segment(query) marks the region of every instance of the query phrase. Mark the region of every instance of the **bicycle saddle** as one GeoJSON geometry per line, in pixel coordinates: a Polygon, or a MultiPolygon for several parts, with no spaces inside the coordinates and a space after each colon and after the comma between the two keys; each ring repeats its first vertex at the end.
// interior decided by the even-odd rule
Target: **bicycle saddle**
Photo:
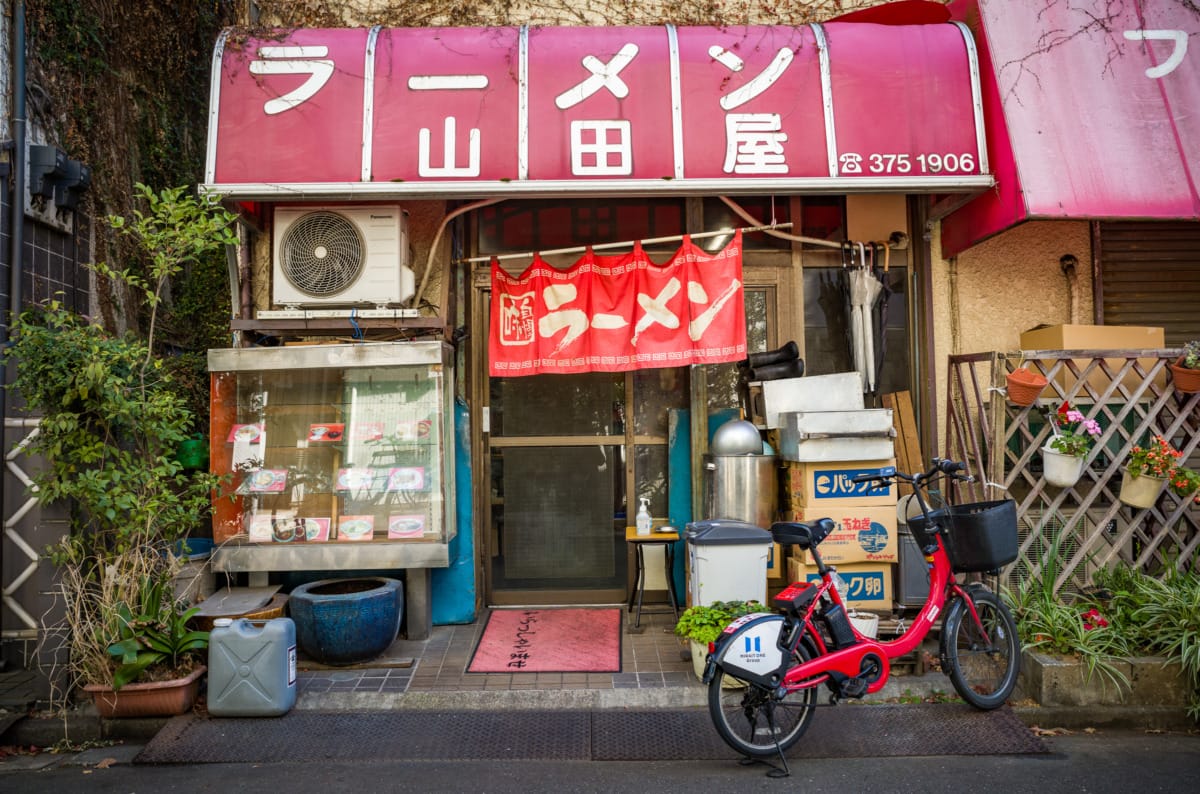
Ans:
{"type": "Polygon", "coordinates": [[[815,547],[829,535],[837,525],[831,518],[822,518],[810,523],[796,522],[777,522],[772,525],[770,531],[775,541],[785,546],[796,545],[805,550],[815,547]]]}

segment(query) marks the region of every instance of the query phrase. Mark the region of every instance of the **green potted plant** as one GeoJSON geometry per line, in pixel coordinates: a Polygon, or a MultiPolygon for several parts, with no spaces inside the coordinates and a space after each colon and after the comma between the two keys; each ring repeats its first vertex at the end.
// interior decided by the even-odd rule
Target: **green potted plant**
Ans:
{"type": "Polygon", "coordinates": [[[1193,340],[1185,344],[1182,355],[1169,365],[1176,391],[1186,393],[1194,393],[1200,391],[1200,340],[1193,340]]]}
{"type": "Polygon", "coordinates": [[[154,334],[168,279],[181,273],[186,264],[235,240],[232,216],[213,202],[186,195],[182,187],[157,193],[138,185],[147,212],[137,211],[133,220],[109,217],[110,226],[134,240],[145,261],[117,269],[101,263],[94,268],[140,295],[149,330],[144,339],[131,332],[117,335],[53,300],[27,309],[15,320],[6,359],[17,366],[12,384],[29,412],[40,417],[39,432],[30,438],[29,451],[45,460],[34,480],[38,502],[69,505],[69,531],[46,551],[57,568],[60,613],[46,618],[64,623],[47,627],[46,637],[66,637],[68,680],[53,681],[58,697],[86,684],[113,685],[117,667],[108,650],[123,637],[117,632],[122,606],[141,615],[145,581],[169,582],[181,563],[169,550],[206,520],[218,479],[203,470],[186,470],[176,457],[180,443],[186,439],[194,418],[154,343],[154,334]]]}
{"type": "Polygon", "coordinates": [[[1126,467],[1119,494],[1120,501],[1135,508],[1147,508],[1153,505],[1170,475],[1176,469],[1176,461],[1180,454],[1162,436],[1154,436],[1151,444],[1144,446],[1135,446],[1131,451],[1126,467]]]}
{"type": "Polygon", "coordinates": [[[1200,505],[1200,474],[1184,467],[1176,467],[1168,479],[1171,490],[1178,496],[1185,499],[1190,499],[1200,505]]]}
{"type": "Polygon", "coordinates": [[[757,601],[739,601],[715,602],[709,605],[695,605],[687,608],[680,616],[675,627],[675,634],[689,641],[694,671],[698,678],[702,677],[709,644],[717,639],[726,626],[738,618],[753,613],[766,611],[765,607],[757,601]]]}
{"type": "Polygon", "coordinates": [[[171,579],[159,573],[147,575],[142,581],[134,602],[117,601],[105,617],[101,635],[111,641],[106,650],[109,659],[106,668],[111,671],[111,683],[89,683],[83,688],[91,695],[101,717],[156,716],[179,714],[190,709],[197,695],[201,675],[206,671],[202,656],[208,646],[209,632],[189,629],[188,622],[199,610],[173,597],[171,579]]]}
{"type": "Polygon", "coordinates": [[[1071,487],[1077,482],[1082,473],[1087,456],[1095,439],[1101,435],[1101,428],[1096,420],[1088,419],[1065,400],[1055,413],[1048,416],[1052,434],[1042,449],[1043,457],[1043,474],[1050,484],[1060,487],[1071,487]]]}

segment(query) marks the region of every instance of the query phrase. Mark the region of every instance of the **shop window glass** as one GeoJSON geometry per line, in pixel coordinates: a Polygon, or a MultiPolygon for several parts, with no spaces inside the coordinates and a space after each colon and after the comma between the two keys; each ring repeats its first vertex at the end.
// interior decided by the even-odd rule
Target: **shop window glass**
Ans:
{"type": "MultiPolygon", "coordinates": [[[[536,200],[501,203],[478,210],[477,245],[479,252],[499,254],[544,250],[594,244],[612,243],[683,234],[685,229],[684,201],[677,199],[612,199],[583,200],[536,200]]],[[[678,242],[658,246],[673,251],[678,248],[678,242]]]]}
{"type": "MultiPolygon", "coordinates": [[[[747,329],[747,353],[768,351],[769,329],[774,316],[773,290],[747,285],[744,290],[744,298],[747,329]]],[[[708,405],[710,414],[739,406],[738,383],[738,369],[736,363],[704,366],[707,379],[708,405]]]]}
{"type": "MultiPolygon", "coordinates": [[[[739,196],[732,200],[755,218],[761,220],[764,225],[772,222],[785,223],[790,221],[790,199],[785,196],[739,196]]],[[[746,227],[750,224],[719,198],[705,198],[703,204],[703,220],[705,230],[746,227]]],[[[745,233],[743,239],[745,250],[789,250],[792,242],[762,232],[745,233]]],[[[710,251],[717,251],[729,241],[723,237],[699,239],[700,246],[710,251]]]]}

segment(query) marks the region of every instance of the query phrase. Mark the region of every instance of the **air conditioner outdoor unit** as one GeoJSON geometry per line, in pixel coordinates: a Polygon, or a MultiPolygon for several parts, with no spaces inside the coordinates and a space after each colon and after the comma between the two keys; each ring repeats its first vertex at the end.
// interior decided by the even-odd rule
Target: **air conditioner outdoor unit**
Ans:
{"type": "Polygon", "coordinates": [[[1082,562],[1071,573],[1063,588],[1071,592],[1080,592],[1089,585],[1091,578],[1099,568],[1098,560],[1108,549],[1112,542],[1110,529],[1098,525],[1104,511],[1100,509],[1090,510],[1083,514],[1070,510],[1049,512],[1039,508],[1030,508],[1018,520],[1018,542],[1028,550],[1026,555],[1019,556],[1010,574],[1010,586],[1015,587],[1035,573],[1043,576],[1047,568],[1057,576],[1076,556],[1084,544],[1089,550],[1082,562]],[[1036,532],[1038,537],[1031,542],[1028,537],[1036,532]],[[1098,534],[1105,543],[1095,540],[1098,534]]]}
{"type": "Polygon", "coordinates": [[[272,303],[289,307],[374,305],[381,308],[401,303],[415,294],[414,275],[409,265],[410,252],[406,211],[395,205],[363,205],[359,206],[313,206],[276,208],[274,213],[272,303]]]}

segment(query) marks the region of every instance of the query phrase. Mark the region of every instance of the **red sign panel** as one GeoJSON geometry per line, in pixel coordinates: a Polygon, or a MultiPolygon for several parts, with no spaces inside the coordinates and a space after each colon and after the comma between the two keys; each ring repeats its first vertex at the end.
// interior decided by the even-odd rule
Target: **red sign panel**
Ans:
{"type": "Polygon", "coordinates": [[[1033,15],[1012,14],[1012,3],[995,0],[956,2],[960,12],[978,26],[986,76],[982,89],[998,186],[943,220],[943,253],[950,256],[1025,219],[1097,218],[1102,219],[1200,219],[1200,111],[1200,16],[1190,4],[1173,2],[1108,4],[1099,0],[1048,4],[1033,15]]]}
{"type": "Polygon", "coordinates": [[[367,179],[377,181],[447,180],[452,179],[509,180],[518,178],[518,152],[510,137],[496,132],[518,129],[519,86],[511,67],[518,51],[518,28],[471,29],[436,29],[406,28],[381,31],[376,45],[372,127],[368,140],[371,147],[367,179]]]}
{"type": "Polygon", "coordinates": [[[297,30],[260,38],[229,31],[219,44],[212,85],[213,111],[206,176],[209,188],[234,196],[357,194],[512,193],[535,188],[565,192],[670,192],[689,185],[707,190],[785,188],[849,189],[840,180],[867,180],[901,189],[959,188],[988,185],[972,38],[956,24],[898,26],[834,22],[800,27],[429,28],[297,30]]]}
{"type": "Polygon", "coordinates": [[[711,255],[685,238],[678,252],[664,265],[654,265],[639,244],[630,254],[598,255],[589,251],[567,270],[555,269],[538,256],[520,276],[510,276],[493,259],[489,351],[490,375],[505,377],[553,373],[559,374],[596,371],[617,371],[739,361],[746,357],[745,324],[741,267],[741,232],[721,251],[711,255]]]}

